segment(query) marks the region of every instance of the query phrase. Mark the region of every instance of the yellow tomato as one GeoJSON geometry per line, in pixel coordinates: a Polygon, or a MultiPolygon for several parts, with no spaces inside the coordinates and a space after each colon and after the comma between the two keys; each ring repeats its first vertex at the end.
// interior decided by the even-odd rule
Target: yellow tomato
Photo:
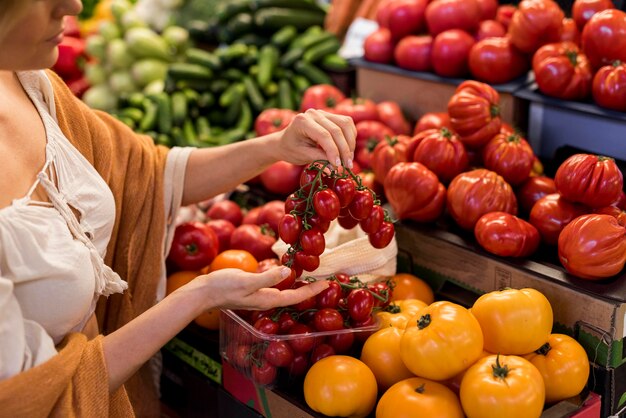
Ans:
{"type": "Polygon", "coordinates": [[[220,320],[220,309],[214,308],[206,311],[199,315],[194,321],[199,326],[206,328],[210,330],[219,330],[220,320]]]}
{"type": "Polygon", "coordinates": [[[394,327],[386,327],[377,331],[368,338],[363,346],[360,359],[368,366],[375,375],[378,386],[378,390],[382,392],[397,382],[415,376],[407,369],[402,360],[400,354],[400,341],[403,333],[402,329],[394,327]]]}
{"type": "Polygon", "coordinates": [[[542,377],[537,368],[524,358],[517,356],[503,356],[493,355],[481,359],[468,369],[461,383],[460,396],[462,406],[467,418],[540,418],[544,406],[545,391],[542,377]]]}
{"type": "MultiPolygon", "coordinates": [[[[447,387],[451,389],[454,393],[458,394],[460,390],[460,386],[463,378],[465,374],[469,368],[459,373],[450,379],[444,382],[447,387]]],[[[478,360],[477,361],[485,357],[493,355],[494,354],[483,350],[478,360]]]]}
{"type": "Polygon", "coordinates": [[[588,380],[590,367],[586,351],[575,339],[563,334],[551,334],[547,342],[538,350],[524,357],[537,367],[544,380],[546,392],[546,402],[553,403],[577,395],[582,391],[588,380]]]}
{"type": "Polygon", "coordinates": [[[469,367],[480,357],[483,347],[483,337],[479,323],[467,309],[454,303],[442,301],[434,303],[422,309],[408,322],[401,340],[400,347],[401,358],[405,364],[415,375],[434,380],[444,380],[452,377],[469,367]]]}
{"type": "Polygon", "coordinates": [[[307,405],[312,409],[325,415],[336,417],[364,418],[373,410],[377,397],[377,385],[375,377],[371,370],[361,361],[352,357],[340,355],[332,355],[314,363],[305,376],[304,385],[304,394],[307,405]]]}
{"type": "Polygon", "coordinates": [[[535,289],[525,288],[527,289],[508,289],[487,293],[478,298],[471,309],[471,311],[481,325],[484,337],[484,348],[491,353],[524,355],[538,349],[547,341],[552,329],[553,321],[553,313],[550,303],[544,295],[535,289]]]}
{"type": "Polygon", "coordinates": [[[393,285],[392,301],[395,301],[407,299],[418,299],[430,305],[434,300],[434,293],[431,287],[425,281],[414,275],[407,273],[398,273],[391,278],[393,285]]]}
{"type": "Polygon", "coordinates": [[[380,311],[376,313],[381,323],[381,328],[392,327],[396,327],[404,330],[409,319],[413,317],[420,309],[427,306],[426,302],[416,299],[406,299],[393,302],[383,311],[380,311]]]}
{"type": "Polygon", "coordinates": [[[396,383],[383,394],[376,409],[376,418],[413,418],[417,417],[426,418],[463,418],[464,416],[458,397],[449,389],[442,384],[418,377],[414,377],[396,383]]]}

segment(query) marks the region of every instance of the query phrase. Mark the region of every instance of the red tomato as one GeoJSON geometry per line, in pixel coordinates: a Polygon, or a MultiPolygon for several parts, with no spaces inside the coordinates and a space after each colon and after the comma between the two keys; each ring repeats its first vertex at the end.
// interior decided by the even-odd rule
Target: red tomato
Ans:
{"type": "Polygon", "coordinates": [[[284,161],[278,161],[263,171],[260,175],[261,182],[264,188],[269,192],[281,195],[286,195],[298,189],[300,176],[302,170],[301,166],[292,164],[284,161]]]}
{"type": "Polygon", "coordinates": [[[515,195],[510,185],[500,176],[495,172],[484,169],[476,169],[471,171],[462,173],[455,178],[449,185],[447,193],[447,205],[448,211],[457,224],[466,230],[472,230],[480,217],[490,212],[499,211],[517,215],[517,204],[515,195]]]}
{"type": "Polygon", "coordinates": [[[396,65],[401,68],[414,71],[430,71],[432,66],[431,63],[431,54],[433,39],[430,35],[408,35],[400,40],[396,45],[394,51],[394,57],[396,65]]]}
{"type": "Polygon", "coordinates": [[[474,38],[478,41],[488,38],[495,37],[504,37],[506,34],[506,29],[503,24],[495,20],[482,20],[479,25],[474,38]]]}
{"type": "Polygon", "coordinates": [[[518,6],[518,10],[514,13],[508,29],[508,34],[513,45],[521,51],[527,53],[533,53],[542,45],[560,40],[562,23],[564,14],[557,3],[551,0],[522,0],[518,6]]]}
{"type": "Polygon", "coordinates": [[[509,4],[506,4],[498,6],[496,14],[496,20],[501,23],[504,27],[508,29],[513,15],[518,8],[514,5],[509,4]]]}
{"type": "Polygon", "coordinates": [[[348,98],[341,101],[335,106],[334,113],[352,117],[355,124],[362,121],[371,120],[379,120],[379,117],[376,105],[371,99],[360,98],[356,98],[348,98]]]}
{"type": "Polygon", "coordinates": [[[341,208],[339,199],[333,191],[329,189],[325,189],[315,192],[313,198],[313,206],[318,216],[324,220],[331,221],[337,218],[338,215],[341,208]]]}
{"type": "Polygon", "coordinates": [[[394,0],[388,5],[389,9],[388,16],[388,26],[394,40],[398,40],[407,35],[421,32],[424,26],[424,16],[428,0],[394,0]]]}
{"type": "Polygon", "coordinates": [[[256,383],[260,385],[269,385],[273,383],[276,379],[277,375],[277,371],[276,367],[270,364],[265,359],[261,359],[261,360],[257,362],[253,362],[251,366],[251,372],[252,380],[256,383]]]}
{"type": "Polygon", "coordinates": [[[314,364],[324,358],[335,355],[336,353],[334,349],[330,344],[322,343],[315,347],[311,353],[310,358],[310,364],[314,364]]]}
{"type": "Polygon", "coordinates": [[[281,220],[279,224],[278,230],[278,234],[281,239],[286,243],[292,245],[298,242],[299,237],[302,230],[302,223],[300,217],[290,214],[286,214],[281,220]]]}
{"type": "Polygon", "coordinates": [[[581,53],[576,44],[569,42],[563,42],[545,45],[538,49],[534,55],[532,65],[536,81],[540,91],[547,95],[567,100],[578,100],[586,98],[591,91],[592,71],[585,55],[581,53]]]}
{"type": "Polygon", "coordinates": [[[389,28],[389,17],[391,9],[390,7],[391,0],[386,0],[381,2],[376,12],[375,18],[379,26],[389,28]]]}
{"type": "Polygon", "coordinates": [[[372,210],[374,201],[371,193],[365,189],[357,190],[353,199],[348,208],[350,216],[358,221],[365,219],[370,215],[372,210]]]}
{"type": "Polygon", "coordinates": [[[356,123],[356,148],[365,147],[371,141],[379,142],[388,136],[393,136],[394,134],[393,130],[388,126],[381,122],[376,120],[367,120],[356,123]]]}
{"type": "Polygon", "coordinates": [[[556,193],[556,187],[553,179],[546,176],[531,176],[525,181],[517,191],[516,196],[521,210],[525,213],[529,213],[535,203],[543,197],[549,194],[556,193]]]}
{"type": "Polygon", "coordinates": [[[416,162],[410,163],[399,163],[392,167],[387,176],[384,186],[386,196],[398,219],[411,219],[422,222],[435,221],[442,213],[444,208],[446,196],[445,188],[439,181],[436,175],[425,166],[416,162]],[[419,191],[419,193],[407,193],[407,190],[419,191]]]}
{"type": "Polygon", "coordinates": [[[569,18],[564,18],[562,24],[562,29],[560,41],[563,42],[571,42],[577,45],[580,45],[580,33],[573,19],[569,18]]]}
{"type": "Polygon", "coordinates": [[[306,353],[311,351],[315,346],[317,341],[315,336],[310,335],[313,331],[313,329],[307,325],[300,323],[295,323],[289,332],[289,335],[298,335],[300,337],[288,340],[290,345],[296,353],[306,353]]]}
{"type": "Polygon", "coordinates": [[[349,293],[347,299],[349,317],[358,322],[364,321],[371,316],[374,305],[374,298],[370,291],[366,289],[354,289],[349,293]]]}
{"type": "Polygon", "coordinates": [[[623,189],[623,175],[612,158],[587,154],[577,154],[570,157],[559,167],[555,176],[555,184],[558,192],[565,198],[574,202],[579,202],[591,207],[600,207],[610,205],[618,199],[623,189]]]}
{"type": "Polygon", "coordinates": [[[381,249],[387,247],[391,242],[394,236],[395,232],[395,228],[393,222],[384,221],[378,230],[373,233],[368,234],[368,241],[373,247],[377,249],[381,249]]]}
{"type": "Polygon", "coordinates": [[[592,86],[592,93],[594,100],[599,106],[620,111],[626,111],[626,64],[622,64],[620,61],[616,61],[611,65],[607,65],[600,68],[596,73],[593,79],[592,86]]]}
{"type": "Polygon", "coordinates": [[[468,56],[471,49],[475,42],[474,38],[468,33],[459,29],[450,29],[438,34],[434,39],[431,54],[432,66],[435,73],[441,76],[448,77],[461,77],[467,74],[468,70],[468,56]]]}
{"type": "Polygon", "coordinates": [[[260,209],[256,223],[261,226],[266,224],[271,228],[275,235],[279,234],[278,233],[278,227],[279,223],[285,214],[285,205],[283,201],[279,200],[275,200],[268,202],[259,208],[260,209]]]}
{"type": "Polygon", "coordinates": [[[339,330],[344,328],[343,319],[342,315],[334,308],[321,308],[315,312],[314,316],[313,321],[314,328],[318,331],[332,331],[339,330]]]}
{"type": "Polygon", "coordinates": [[[434,172],[442,182],[449,183],[454,177],[467,169],[469,162],[465,147],[456,134],[445,127],[438,130],[423,131],[432,133],[424,136],[417,145],[411,159],[413,161],[424,164],[427,168],[434,172]]]}
{"type": "Polygon", "coordinates": [[[293,110],[287,109],[270,108],[262,111],[256,118],[254,126],[256,133],[260,136],[279,131],[286,128],[293,119],[297,113],[293,110]]]}
{"type": "Polygon", "coordinates": [[[406,162],[408,159],[406,153],[407,143],[399,137],[387,138],[379,143],[374,150],[372,155],[371,166],[376,178],[380,183],[384,184],[385,178],[389,170],[396,164],[400,162],[406,162]]]}
{"type": "Polygon", "coordinates": [[[371,212],[369,216],[359,222],[362,230],[367,233],[374,233],[380,229],[385,218],[385,213],[383,208],[379,205],[374,205],[371,212]]]}
{"type": "Polygon", "coordinates": [[[582,32],[586,24],[595,13],[608,9],[614,9],[615,7],[611,0],[575,0],[572,6],[572,17],[579,31],[582,32]]]}
{"type": "Polygon", "coordinates": [[[260,207],[255,207],[250,209],[249,209],[244,216],[244,217],[241,224],[257,224],[257,221],[260,210],[260,207]]]}
{"type": "Polygon", "coordinates": [[[470,80],[462,83],[458,86],[455,93],[448,103],[448,111],[452,128],[459,136],[462,142],[469,148],[480,148],[496,135],[500,130],[502,122],[499,111],[499,95],[497,91],[487,84],[470,80]]]}
{"type": "Polygon", "coordinates": [[[268,228],[262,228],[261,226],[248,224],[243,224],[236,228],[231,235],[231,249],[236,249],[245,250],[251,253],[256,260],[263,260],[267,258],[272,258],[276,256],[271,247],[276,241],[272,231],[268,228]]]}
{"type": "Polygon", "coordinates": [[[451,128],[449,117],[447,112],[428,112],[421,116],[419,120],[416,123],[413,134],[416,135],[421,132],[426,130],[435,128],[436,129],[444,127],[451,128]]]}
{"type": "Polygon", "coordinates": [[[187,222],[177,226],[175,230],[171,248],[167,258],[176,265],[179,269],[183,270],[192,271],[199,270],[209,265],[218,253],[219,243],[218,238],[214,231],[206,224],[199,222],[187,222]]]}
{"type": "Polygon", "coordinates": [[[310,108],[319,109],[325,109],[334,108],[337,104],[345,99],[345,95],[337,87],[327,84],[319,84],[309,87],[303,94],[303,95],[300,107],[300,111],[303,112],[310,108]]]}
{"type": "Polygon", "coordinates": [[[516,134],[503,134],[499,133],[488,142],[483,149],[483,163],[486,169],[494,171],[500,175],[511,185],[518,185],[525,181],[530,175],[534,161],[534,153],[527,141],[516,134]]]}
{"type": "Polygon", "coordinates": [[[430,2],[426,8],[426,23],[428,27],[429,33],[435,36],[447,30],[454,29],[459,29],[468,32],[473,32],[478,26],[481,16],[482,11],[477,0],[438,0],[430,2]]]}
{"type": "Polygon", "coordinates": [[[493,84],[505,83],[523,75],[529,70],[529,61],[526,55],[522,53],[513,46],[508,38],[502,37],[493,37],[477,41],[471,49],[469,53],[469,68],[472,75],[478,80],[493,84]]]}
{"type": "Polygon", "coordinates": [[[504,212],[491,212],[482,216],[477,222],[474,231],[475,236],[479,244],[487,251],[493,254],[504,257],[527,257],[536,251],[540,242],[540,236],[538,231],[533,225],[518,217],[504,212]]]}
{"type": "Polygon", "coordinates": [[[558,244],[559,259],[568,272],[579,277],[592,280],[598,280],[613,276],[621,272],[626,262],[626,228],[620,225],[614,216],[601,214],[589,214],[578,217],[567,225],[560,234],[558,244]]]}
{"type": "Polygon", "coordinates": [[[584,27],[582,34],[581,42],[583,51],[588,58],[593,69],[597,69],[605,65],[609,65],[616,60],[626,62],[626,13],[620,10],[610,9],[594,14],[584,27]]]}
{"type": "Polygon", "coordinates": [[[329,308],[336,308],[342,296],[342,290],[341,286],[338,281],[328,280],[328,287],[316,296],[316,304],[318,309],[329,308]]]}
{"type": "Polygon", "coordinates": [[[325,248],[325,239],[323,233],[317,227],[313,227],[309,229],[304,231],[303,231],[300,237],[300,244],[302,248],[302,251],[308,255],[319,256],[324,252],[325,248]]]}
{"type": "Polygon", "coordinates": [[[273,340],[275,341],[270,341],[264,353],[264,357],[267,361],[267,362],[276,367],[288,367],[294,359],[294,354],[293,350],[289,344],[285,341],[279,340],[273,340]]]}
{"type": "Polygon", "coordinates": [[[609,206],[601,208],[595,210],[594,213],[601,214],[605,214],[613,216],[617,219],[619,224],[622,226],[626,226],[626,210],[623,209],[617,206],[609,206]]]}
{"type": "Polygon", "coordinates": [[[563,198],[557,193],[553,193],[545,196],[538,200],[533,206],[529,215],[529,220],[539,231],[544,242],[550,245],[557,245],[559,236],[564,227],[573,220],[578,217],[589,212],[585,206],[570,202],[563,198]]]}
{"type": "Polygon", "coordinates": [[[394,43],[391,37],[391,32],[388,28],[382,27],[367,36],[363,45],[364,53],[364,58],[368,61],[386,64],[392,61],[394,49],[394,43]]]}
{"type": "Polygon", "coordinates": [[[236,227],[229,221],[225,219],[212,219],[214,220],[209,220],[206,224],[214,231],[218,239],[219,243],[219,247],[218,254],[230,248],[230,238],[232,234],[236,227]]]}
{"type": "Polygon", "coordinates": [[[207,217],[210,219],[224,219],[229,221],[235,226],[239,226],[243,219],[243,214],[239,205],[233,201],[229,200],[223,200],[213,203],[207,212],[207,217]]]}
{"type": "Polygon", "coordinates": [[[491,19],[495,19],[497,14],[498,4],[498,0],[477,0],[479,6],[480,14],[480,21],[490,20],[491,19]]]}
{"type": "Polygon", "coordinates": [[[396,135],[406,135],[410,134],[410,126],[404,115],[402,110],[396,101],[383,101],[376,104],[376,106],[380,120],[392,129],[396,135]]]}

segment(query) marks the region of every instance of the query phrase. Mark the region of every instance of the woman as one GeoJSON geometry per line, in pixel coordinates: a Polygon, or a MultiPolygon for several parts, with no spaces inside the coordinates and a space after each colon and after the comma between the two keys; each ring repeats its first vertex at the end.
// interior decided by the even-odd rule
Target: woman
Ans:
{"type": "Polygon", "coordinates": [[[259,309],[290,305],[320,292],[327,286],[323,281],[295,290],[270,289],[289,272],[279,267],[257,275],[230,268],[199,277],[157,303],[164,273],[164,258],[174,226],[172,222],[180,205],[201,201],[231,189],[280,159],[301,165],[320,158],[351,166],[356,131],[351,119],[314,110],[298,116],[285,131],[222,147],[209,149],[169,149],[154,146],[149,138],[137,135],[108,115],[91,110],[72,96],[55,74],[40,70],[54,65],[66,15],[77,15],[82,7],[79,0],[0,0],[0,154],[3,158],[0,179],[0,416],[133,416],[124,386],[128,387],[137,416],[153,416],[155,386],[148,369],[137,370],[198,314],[213,307],[259,309]],[[98,334],[94,311],[99,323],[105,336],[98,334]]]}

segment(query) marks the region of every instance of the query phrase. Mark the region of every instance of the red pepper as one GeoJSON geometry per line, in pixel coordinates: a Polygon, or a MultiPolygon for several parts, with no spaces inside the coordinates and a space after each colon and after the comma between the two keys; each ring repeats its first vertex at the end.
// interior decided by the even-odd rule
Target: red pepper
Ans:
{"type": "Polygon", "coordinates": [[[81,77],[83,72],[82,66],[86,58],[85,53],[85,40],[73,37],[65,36],[59,47],[59,56],[53,68],[63,79],[68,80],[76,79],[81,77]]]}
{"type": "Polygon", "coordinates": [[[219,241],[216,234],[210,227],[203,223],[199,222],[188,222],[180,225],[176,228],[168,258],[171,261],[181,270],[199,270],[209,265],[218,253],[219,241]]]}

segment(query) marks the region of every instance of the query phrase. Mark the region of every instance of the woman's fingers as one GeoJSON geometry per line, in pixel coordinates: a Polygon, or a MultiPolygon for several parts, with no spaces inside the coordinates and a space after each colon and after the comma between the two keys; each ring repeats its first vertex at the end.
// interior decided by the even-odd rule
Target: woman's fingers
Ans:
{"type": "Polygon", "coordinates": [[[352,163],[355,139],[355,134],[352,121],[346,117],[338,115],[333,115],[327,112],[313,109],[308,109],[302,119],[303,123],[301,132],[311,140],[315,144],[323,149],[326,159],[337,166],[341,165],[342,160],[346,165],[352,163]]]}
{"type": "Polygon", "coordinates": [[[324,280],[312,282],[311,284],[294,289],[279,290],[274,288],[270,289],[265,288],[259,290],[255,296],[255,300],[258,300],[262,305],[258,308],[264,309],[294,305],[304,300],[315,296],[328,287],[328,281],[324,280]]]}

